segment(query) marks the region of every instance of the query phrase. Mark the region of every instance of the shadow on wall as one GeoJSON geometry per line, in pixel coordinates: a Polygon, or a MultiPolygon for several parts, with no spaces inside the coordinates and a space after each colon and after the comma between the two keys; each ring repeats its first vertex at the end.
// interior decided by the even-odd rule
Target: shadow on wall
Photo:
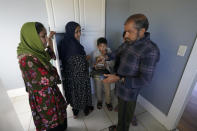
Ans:
{"type": "Polygon", "coordinates": [[[121,43],[122,45],[122,32],[114,32],[110,34],[109,34],[107,39],[108,41],[108,48],[109,46],[112,50],[116,50],[118,48],[121,43]]]}

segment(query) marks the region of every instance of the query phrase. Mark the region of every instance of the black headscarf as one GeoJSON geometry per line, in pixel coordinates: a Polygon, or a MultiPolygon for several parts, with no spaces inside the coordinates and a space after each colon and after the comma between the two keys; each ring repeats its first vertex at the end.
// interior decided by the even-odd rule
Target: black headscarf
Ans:
{"type": "Polygon", "coordinates": [[[59,50],[59,56],[63,63],[68,60],[71,56],[83,55],[87,55],[86,54],[84,50],[84,48],[76,38],[74,37],[75,33],[75,29],[79,26],[81,26],[77,23],[72,21],[72,22],[67,23],[67,24],[65,28],[66,32],[64,36],[64,39],[61,41],[60,46],[58,50],[59,50]]]}

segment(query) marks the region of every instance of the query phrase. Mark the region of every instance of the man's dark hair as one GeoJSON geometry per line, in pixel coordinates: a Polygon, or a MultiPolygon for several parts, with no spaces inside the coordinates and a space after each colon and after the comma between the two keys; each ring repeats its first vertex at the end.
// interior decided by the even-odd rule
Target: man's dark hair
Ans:
{"type": "Polygon", "coordinates": [[[39,22],[36,22],[35,25],[37,33],[39,34],[44,28],[43,24],[39,22]]]}
{"type": "Polygon", "coordinates": [[[145,31],[147,31],[149,26],[149,24],[148,20],[146,16],[142,14],[133,14],[135,15],[131,15],[130,18],[129,16],[125,22],[125,24],[130,23],[128,22],[134,21],[134,22],[136,25],[136,29],[139,30],[143,28],[145,28],[145,31]]]}
{"type": "Polygon", "coordinates": [[[99,37],[101,38],[98,38],[97,42],[97,46],[99,46],[102,42],[102,44],[106,44],[107,46],[107,40],[103,37],[99,37]]]}

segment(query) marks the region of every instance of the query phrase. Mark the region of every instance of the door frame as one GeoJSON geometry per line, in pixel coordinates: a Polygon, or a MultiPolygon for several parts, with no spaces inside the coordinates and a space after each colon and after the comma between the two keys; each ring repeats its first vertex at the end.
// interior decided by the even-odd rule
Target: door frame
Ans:
{"type": "Polygon", "coordinates": [[[170,109],[166,120],[166,126],[170,128],[168,129],[174,129],[176,128],[183,113],[191,95],[197,81],[197,63],[196,59],[197,53],[197,37],[196,39],[190,55],[187,63],[183,74],[180,82],[176,93],[170,109]]]}

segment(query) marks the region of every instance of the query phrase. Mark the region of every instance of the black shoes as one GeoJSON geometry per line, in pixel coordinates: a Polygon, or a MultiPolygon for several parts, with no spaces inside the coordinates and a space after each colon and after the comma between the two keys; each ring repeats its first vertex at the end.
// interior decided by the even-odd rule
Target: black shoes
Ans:
{"type": "Polygon", "coordinates": [[[85,116],[89,115],[94,109],[94,107],[92,106],[86,106],[84,110],[84,112],[85,116]]]}

